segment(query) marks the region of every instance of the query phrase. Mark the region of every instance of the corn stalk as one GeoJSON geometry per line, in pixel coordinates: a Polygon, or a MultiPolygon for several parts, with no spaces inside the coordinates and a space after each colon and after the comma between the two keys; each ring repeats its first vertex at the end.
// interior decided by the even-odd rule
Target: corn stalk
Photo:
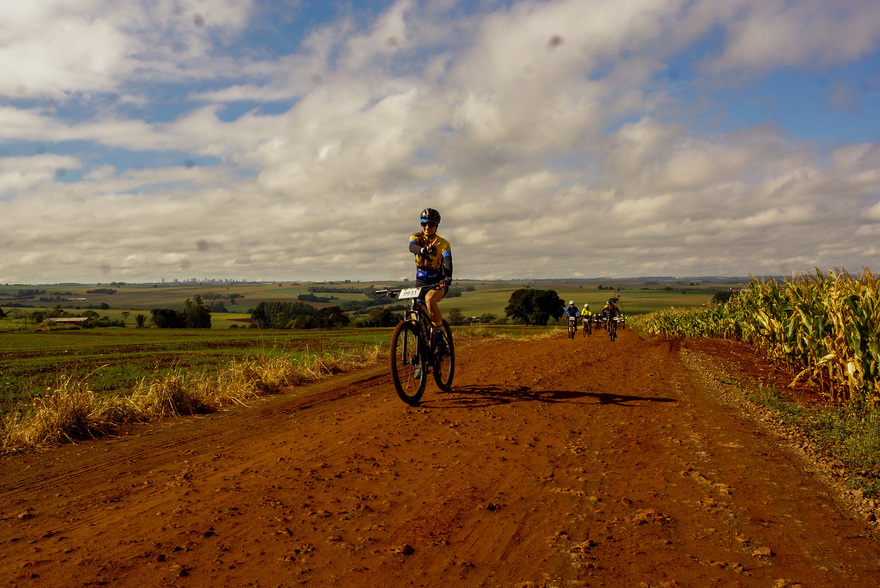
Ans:
{"type": "Polygon", "coordinates": [[[858,278],[844,271],[835,271],[825,274],[817,270],[815,275],[796,276],[780,285],[774,280],[752,280],[750,285],[727,303],[694,310],[669,310],[633,318],[633,326],[653,335],[680,337],[716,337],[745,341],[765,357],[797,373],[793,383],[800,381],[813,382],[830,400],[866,405],[876,409],[880,401],[880,280],[866,268],[858,278]]]}

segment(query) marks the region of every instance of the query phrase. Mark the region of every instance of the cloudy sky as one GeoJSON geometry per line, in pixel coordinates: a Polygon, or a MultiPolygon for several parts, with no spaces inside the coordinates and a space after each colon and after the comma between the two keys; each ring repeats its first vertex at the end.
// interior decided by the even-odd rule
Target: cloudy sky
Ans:
{"type": "Polygon", "coordinates": [[[0,283],[146,281],[209,277],[260,280],[394,279],[415,274],[406,246],[423,207],[433,206],[444,214],[439,233],[452,242],[457,278],[486,278],[785,274],[831,268],[880,270],[880,2],[869,0],[267,0],[0,0],[0,283]]]}

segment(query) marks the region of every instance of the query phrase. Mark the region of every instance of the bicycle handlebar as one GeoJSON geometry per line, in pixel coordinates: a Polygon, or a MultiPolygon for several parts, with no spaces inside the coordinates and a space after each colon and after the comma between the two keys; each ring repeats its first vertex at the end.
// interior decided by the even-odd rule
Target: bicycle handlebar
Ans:
{"type": "MultiPolygon", "coordinates": [[[[397,288],[395,289],[391,289],[375,290],[374,294],[380,297],[393,297],[397,296],[400,292],[407,288],[397,288]]],[[[415,286],[423,289],[424,290],[439,290],[448,288],[448,284],[437,284],[430,286],[415,286]]]]}

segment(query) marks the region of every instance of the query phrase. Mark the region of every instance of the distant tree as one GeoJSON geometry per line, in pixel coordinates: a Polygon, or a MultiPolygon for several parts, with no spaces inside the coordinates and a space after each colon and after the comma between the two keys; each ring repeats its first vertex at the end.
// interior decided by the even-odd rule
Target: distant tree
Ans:
{"type": "Polygon", "coordinates": [[[375,327],[392,327],[397,325],[400,321],[400,316],[398,312],[394,312],[392,308],[372,308],[366,317],[362,318],[357,321],[356,326],[368,328],[375,327]]]}
{"type": "Polygon", "coordinates": [[[462,313],[460,308],[452,308],[448,313],[446,318],[449,323],[453,325],[459,325],[464,324],[465,318],[462,313]]]}
{"type": "Polygon", "coordinates": [[[186,299],[183,314],[187,328],[202,328],[211,329],[211,315],[210,310],[203,302],[201,297],[197,295],[194,300],[186,299]]]}
{"type": "Polygon", "coordinates": [[[565,303],[554,290],[542,290],[527,288],[523,288],[512,292],[505,310],[506,316],[522,320],[528,325],[546,325],[550,317],[558,318],[562,316],[565,308],[565,303]]]}
{"type": "Polygon", "coordinates": [[[7,314],[0,308],[0,319],[5,318],[7,318],[7,314]]]}
{"type": "Polygon", "coordinates": [[[286,326],[286,328],[295,329],[311,329],[316,327],[316,320],[314,316],[306,315],[296,315],[286,326]]]}
{"type": "Polygon", "coordinates": [[[143,314],[139,314],[135,316],[136,327],[139,328],[144,328],[146,321],[146,316],[143,314]]]}
{"type": "Polygon", "coordinates": [[[102,327],[120,327],[124,326],[123,321],[117,319],[115,320],[105,316],[98,319],[90,319],[86,324],[87,328],[102,327]]]}
{"type": "Polygon", "coordinates": [[[225,313],[229,311],[223,301],[214,301],[209,305],[210,312],[215,313],[225,313]]]}
{"type": "Polygon", "coordinates": [[[326,303],[330,302],[330,297],[319,297],[314,294],[300,294],[297,298],[301,301],[305,302],[322,303],[326,303]]]}
{"type": "Polygon", "coordinates": [[[130,314],[130,312],[128,311],[124,311],[121,313],[123,325],[124,326],[126,321],[130,314]]]}
{"type": "Polygon", "coordinates": [[[251,312],[251,316],[254,324],[261,328],[274,328],[278,329],[289,328],[289,326],[296,317],[301,315],[315,317],[318,311],[313,307],[307,304],[300,302],[278,302],[280,301],[268,302],[265,301],[258,304],[251,312]]]}
{"type": "Polygon", "coordinates": [[[731,300],[737,293],[730,290],[724,291],[718,291],[713,295],[712,300],[712,304],[725,304],[731,300]]]}
{"type": "Polygon", "coordinates": [[[339,328],[343,328],[349,325],[350,319],[342,310],[339,306],[331,306],[319,310],[316,316],[317,327],[326,329],[339,328]]]}
{"type": "Polygon", "coordinates": [[[173,309],[151,309],[151,319],[154,325],[158,328],[184,328],[187,326],[184,314],[173,309]]]}

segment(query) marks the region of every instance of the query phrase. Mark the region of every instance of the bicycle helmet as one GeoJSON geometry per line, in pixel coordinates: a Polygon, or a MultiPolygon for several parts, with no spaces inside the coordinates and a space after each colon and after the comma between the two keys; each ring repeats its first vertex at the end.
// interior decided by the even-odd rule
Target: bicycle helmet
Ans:
{"type": "Polygon", "coordinates": [[[589,309],[589,304],[587,303],[585,303],[584,306],[585,309],[589,309]]]}
{"type": "Polygon", "coordinates": [[[570,301],[569,304],[570,305],[572,306],[576,304],[575,303],[574,301],[570,301]]]}
{"type": "Polygon", "coordinates": [[[420,222],[429,221],[439,224],[441,220],[441,216],[439,212],[435,209],[431,208],[426,208],[421,212],[420,217],[420,222]]]}

